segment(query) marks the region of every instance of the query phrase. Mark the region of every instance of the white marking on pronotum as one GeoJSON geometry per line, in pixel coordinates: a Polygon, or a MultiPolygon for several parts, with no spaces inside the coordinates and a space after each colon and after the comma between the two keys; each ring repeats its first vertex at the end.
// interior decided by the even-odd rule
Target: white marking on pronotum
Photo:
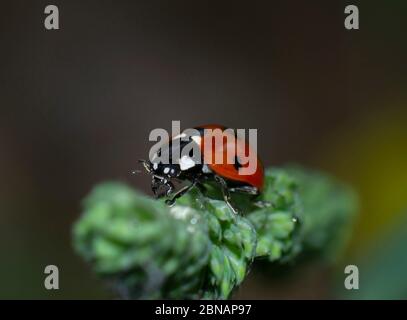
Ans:
{"type": "Polygon", "coordinates": [[[202,171],[205,173],[210,173],[211,171],[208,165],[204,164],[202,168],[202,171]]]}
{"type": "Polygon", "coordinates": [[[185,155],[184,156],[183,155],[179,161],[180,168],[182,171],[186,170],[195,166],[195,162],[189,157],[185,155]]]}
{"type": "Polygon", "coordinates": [[[170,170],[170,168],[166,167],[163,172],[165,173],[163,174],[168,174],[170,170]]]}
{"type": "Polygon", "coordinates": [[[197,143],[199,145],[201,145],[201,137],[199,136],[191,136],[191,139],[197,143]]]}
{"type": "Polygon", "coordinates": [[[156,163],[153,164],[153,169],[156,170],[158,169],[158,164],[156,163]]]}
{"type": "Polygon", "coordinates": [[[181,139],[186,137],[186,134],[184,133],[180,133],[182,134],[177,135],[172,138],[173,140],[177,139],[181,139]]]}

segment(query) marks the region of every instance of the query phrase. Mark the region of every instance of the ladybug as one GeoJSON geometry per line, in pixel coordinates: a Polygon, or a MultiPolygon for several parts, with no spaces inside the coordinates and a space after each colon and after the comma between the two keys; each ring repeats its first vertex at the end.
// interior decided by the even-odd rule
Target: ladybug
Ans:
{"type": "Polygon", "coordinates": [[[232,203],[230,193],[237,192],[255,196],[260,194],[264,185],[264,169],[261,162],[246,140],[239,138],[235,133],[232,137],[230,129],[226,131],[226,127],[219,125],[204,125],[193,128],[195,134],[188,135],[184,132],[161,145],[157,152],[153,153],[151,160],[140,160],[146,170],[152,177],[151,189],[157,198],[167,196],[166,204],[173,205],[175,201],[194,187],[205,190],[204,183],[210,181],[215,182],[221,189],[224,201],[234,213],[239,213],[232,203]],[[241,169],[248,165],[249,161],[255,161],[255,171],[249,174],[241,174],[241,169]],[[214,144],[209,148],[205,148],[205,144],[211,139],[216,138],[216,134],[222,135],[222,143],[214,144]],[[183,182],[188,180],[189,184],[175,191],[174,181],[183,182]],[[193,154],[183,152],[192,147],[198,148],[199,152],[198,158],[193,154]],[[239,157],[242,153],[250,155],[244,165],[239,157]],[[174,154],[182,155],[177,158],[173,158],[174,154]],[[168,161],[160,161],[166,156],[168,161]],[[226,161],[232,156],[234,161],[226,161]],[[209,128],[212,135],[207,134],[209,128]]]}

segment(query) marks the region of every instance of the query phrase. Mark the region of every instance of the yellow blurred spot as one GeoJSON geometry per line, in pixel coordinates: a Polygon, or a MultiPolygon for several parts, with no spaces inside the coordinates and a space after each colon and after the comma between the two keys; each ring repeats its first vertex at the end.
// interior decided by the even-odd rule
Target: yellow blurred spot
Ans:
{"type": "Polygon", "coordinates": [[[360,218],[356,224],[351,242],[349,246],[349,253],[359,252],[371,243],[393,223],[397,224],[398,218],[407,212],[407,112],[401,110],[389,112],[389,108],[383,107],[382,112],[372,114],[346,127],[344,131],[336,132],[335,137],[329,137],[318,158],[317,162],[335,175],[353,185],[360,197],[360,218]]]}

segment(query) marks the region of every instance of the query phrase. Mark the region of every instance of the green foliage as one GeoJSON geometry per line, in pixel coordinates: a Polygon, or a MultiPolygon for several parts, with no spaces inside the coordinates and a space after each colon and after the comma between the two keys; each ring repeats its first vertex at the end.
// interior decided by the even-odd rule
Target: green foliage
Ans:
{"type": "Polygon", "coordinates": [[[301,244],[301,235],[299,228],[303,214],[303,210],[298,191],[298,186],[295,180],[283,170],[279,169],[266,170],[266,174],[265,189],[259,200],[271,203],[272,207],[254,210],[246,216],[254,226],[257,232],[258,240],[256,251],[256,257],[266,257],[270,262],[278,260],[282,262],[292,259],[300,252],[301,244]]]}
{"type": "Polygon", "coordinates": [[[241,215],[237,215],[232,212],[223,200],[217,199],[219,195],[213,188],[207,192],[212,194],[213,198],[203,196],[198,190],[194,190],[187,195],[180,199],[179,204],[174,207],[180,206],[191,207],[199,210],[206,221],[211,249],[211,253],[208,262],[208,268],[203,285],[204,292],[202,297],[209,299],[226,299],[230,295],[234,288],[240,284],[244,279],[249,267],[255,256],[257,239],[256,232],[251,223],[241,215]]]}
{"type": "Polygon", "coordinates": [[[298,190],[304,210],[304,218],[302,221],[302,238],[303,254],[317,253],[323,258],[329,261],[335,260],[340,254],[350,235],[352,229],[352,225],[358,208],[356,195],[350,187],[330,176],[316,171],[302,169],[304,168],[292,166],[287,169],[287,173],[297,182],[298,190]]]}
{"type": "Polygon", "coordinates": [[[233,199],[243,214],[235,215],[221,199],[219,189],[209,184],[204,195],[196,188],[180,199],[175,206],[169,208],[160,201],[151,199],[120,183],[105,183],[96,187],[84,201],[84,213],[74,227],[74,244],[78,253],[91,263],[96,273],[112,282],[116,289],[125,297],[131,298],[208,299],[228,299],[236,287],[242,283],[253,261],[258,258],[282,262],[293,261],[299,254],[308,251],[323,251],[342,241],[345,228],[349,223],[354,209],[354,197],[350,191],[332,179],[320,174],[297,168],[267,170],[264,194],[254,200],[244,195],[234,195],[233,199]],[[254,204],[259,200],[273,204],[271,206],[260,208],[254,204]]]}
{"type": "Polygon", "coordinates": [[[121,183],[106,183],[96,187],[86,199],[84,206],[84,214],[75,227],[74,232],[75,245],[78,252],[88,261],[92,263],[97,274],[112,280],[117,289],[126,297],[139,298],[177,298],[181,297],[196,298],[201,285],[201,278],[208,261],[210,245],[206,228],[206,222],[202,223],[202,216],[192,208],[184,207],[175,207],[171,210],[162,203],[141,195],[121,183]]]}

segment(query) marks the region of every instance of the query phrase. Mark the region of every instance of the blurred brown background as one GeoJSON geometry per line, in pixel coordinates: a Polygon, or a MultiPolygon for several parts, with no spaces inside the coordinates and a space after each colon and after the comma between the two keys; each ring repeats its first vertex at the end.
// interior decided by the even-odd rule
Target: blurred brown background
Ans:
{"type": "MultiPolygon", "coordinates": [[[[108,179],[127,181],[137,188],[149,193],[149,178],[144,175],[133,176],[129,174],[137,165],[137,159],[147,157],[149,148],[148,135],[153,128],[171,128],[171,120],[180,120],[184,128],[206,123],[221,123],[234,128],[258,128],[259,152],[266,166],[295,162],[329,171],[352,184],[361,195],[361,215],[344,261],[363,254],[366,248],[374,248],[375,238],[402,218],[403,209],[407,209],[407,131],[406,56],[407,6],[405,1],[244,1],[122,1],[17,1],[1,3],[0,100],[0,298],[100,298],[111,297],[71,248],[70,227],[80,213],[80,201],[95,183],[108,179]],[[55,263],[60,269],[60,290],[49,292],[43,288],[44,266],[55,263]],[[44,27],[44,7],[50,3],[58,5],[60,13],[60,31],[47,31],[44,27]],[[360,12],[360,30],[350,32],[344,28],[345,4],[358,4],[360,12]]],[[[317,282],[311,281],[300,291],[294,287],[282,296],[272,290],[261,292],[260,298],[275,297],[293,296],[319,298],[327,296],[311,286],[317,282]]],[[[256,288],[246,296],[258,297],[260,292],[256,288]]]]}

